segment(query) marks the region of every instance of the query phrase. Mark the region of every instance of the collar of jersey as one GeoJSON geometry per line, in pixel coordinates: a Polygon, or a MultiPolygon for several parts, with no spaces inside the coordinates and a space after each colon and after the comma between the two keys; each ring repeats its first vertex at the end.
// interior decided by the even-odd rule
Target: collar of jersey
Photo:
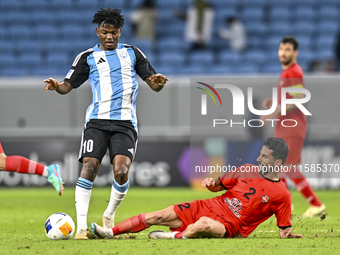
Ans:
{"type": "Polygon", "coordinates": [[[273,182],[280,182],[281,180],[281,178],[278,179],[280,180],[273,180],[268,178],[264,175],[263,175],[261,171],[259,171],[260,175],[267,180],[273,182]]]}
{"type": "MultiPolygon", "coordinates": [[[[94,52],[102,51],[105,52],[99,48],[100,44],[101,43],[97,43],[93,48],[94,52]]],[[[115,52],[117,49],[121,49],[123,45],[124,44],[118,43],[118,46],[116,50],[108,51],[104,51],[109,53],[110,52],[115,52]]]]}

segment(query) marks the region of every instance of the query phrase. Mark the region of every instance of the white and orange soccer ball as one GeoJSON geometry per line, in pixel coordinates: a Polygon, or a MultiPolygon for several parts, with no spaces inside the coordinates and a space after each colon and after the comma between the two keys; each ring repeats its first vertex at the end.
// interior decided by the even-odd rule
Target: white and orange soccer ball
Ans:
{"type": "Polygon", "coordinates": [[[71,238],[73,234],[75,229],[75,225],[71,217],[68,215],[64,213],[57,213],[53,214],[46,220],[45,225],[45,232],[48,238],[52,240],[64,240],[69,239],[71,238]]]}

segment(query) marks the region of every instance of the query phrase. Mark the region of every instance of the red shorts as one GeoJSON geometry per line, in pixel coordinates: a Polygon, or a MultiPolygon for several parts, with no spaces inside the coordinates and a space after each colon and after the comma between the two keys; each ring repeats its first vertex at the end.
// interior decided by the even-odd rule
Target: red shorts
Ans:
{"type": "MultiPolygon", "coordinates": [[[[221,223],[225,226],[226,231],[225,238],[230,238],[236,236],[238,232],[236,229],[235,225],[232,221],[232,219],[229,220],[217,214],[211,210],[205,202],[205,200],[197,200],[188,203],[174,204],[174,210],[178,217],[182,222],[181,227],[177,228],[170,228],[171,231],[184,231],[188,225],[192,224],[199,220],[202,216],[208,217],[221,223]]],[[[220,207],[219,210],[223,210],[220,207]]],[[[206,200],[211,200],[210,198],[206,200]]]]}
{"type": "Polygon", "coordinates": [[[295,165],[297,165],[301,163],[301,154],[303,146],[304,140],[303,138],[297,137],[284,137],[282,138],[286,141],[289,151],[289,153],[287,158],[285,164],[290,165],[290,164],[295,165]]]}

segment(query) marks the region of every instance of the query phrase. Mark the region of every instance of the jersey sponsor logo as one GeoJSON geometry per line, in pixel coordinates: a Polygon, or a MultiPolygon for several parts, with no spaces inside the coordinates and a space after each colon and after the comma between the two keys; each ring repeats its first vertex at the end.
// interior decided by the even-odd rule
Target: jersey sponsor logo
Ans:
{"type": "Polygon", "coordinates": [[[242,207],[241,208],[242,203],[239,199],[235,198],[230,199],[228,198],[224,198],[225,203],[226,203],[231,210],[237,218],[240,218],[241,216],[239,212],[241,211],[242,207]]]}
{"type": "Polygon", "coordinates": [[[261,198],[261,202],[264,203],[268,203],[269,201],[269,197],[267,195],[263,195],[261,198]]]}
{"type": "Polygon", "coordinates": [[[133,156],[134,153],[134,149],[132,148],[128,149],[127,149],[133,156]]]}
{"type": "Polygon", "coordinates": [[[106,60],[102,58],[100,58],[97,63],[97,65],[102,63],[106,62],[106,60]]]}
{"type": "Polygon", "coordinates": [[[66,76],[65,78],[68,79],[70,78],[74,71],[75,70],[69,70],[69,71],[66,76]]]}

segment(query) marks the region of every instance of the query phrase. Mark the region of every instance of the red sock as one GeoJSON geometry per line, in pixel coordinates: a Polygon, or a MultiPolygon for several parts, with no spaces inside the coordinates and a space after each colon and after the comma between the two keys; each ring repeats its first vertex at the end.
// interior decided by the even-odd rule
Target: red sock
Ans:
{"type": "Polygon", "coordinates": [[[6,159],[6,171],[14,171],[20,173],[31,174],[35,174],[42,175],[44,171],[45,167],[44,165],[39,163],[20,156],[8,156],[6,159]]]}
{"type": "Polygon", "coordinates": [[[0,142],[0,153],[4,153],[4,151],[0,142]]]}
{"type": "Polygon", "coordinates": [[[183,237],[183,235],[184,231],[176,233],[174,237],[176,238],[174,239],[182,239],[183,237]]]}
{"type": "Polygon", "coordinates": [[[142,214],[135,216],[132,217],[118,224],[114,227],[112,228],[114,235],[117,235],[125,233],[136,233],[141,231],[149,227],[145,220],[145,216],[143,212],[142,214]]]}
{"type": "Polygon", "coordinates": [[[315,206],[319,206],[323,205],[321,203],[314,192],[307,179],[300,173],[301,174],[301,178],[290,178],[290,179],[296,186],[298,190],[306,199],[311,205],[315,206]]]}
{"type": "Polygon", "coordinates": [[[286,178],[281,178],[282,181],[285,185],[288,190],[288,188],[287,182],[286,178]]]}

